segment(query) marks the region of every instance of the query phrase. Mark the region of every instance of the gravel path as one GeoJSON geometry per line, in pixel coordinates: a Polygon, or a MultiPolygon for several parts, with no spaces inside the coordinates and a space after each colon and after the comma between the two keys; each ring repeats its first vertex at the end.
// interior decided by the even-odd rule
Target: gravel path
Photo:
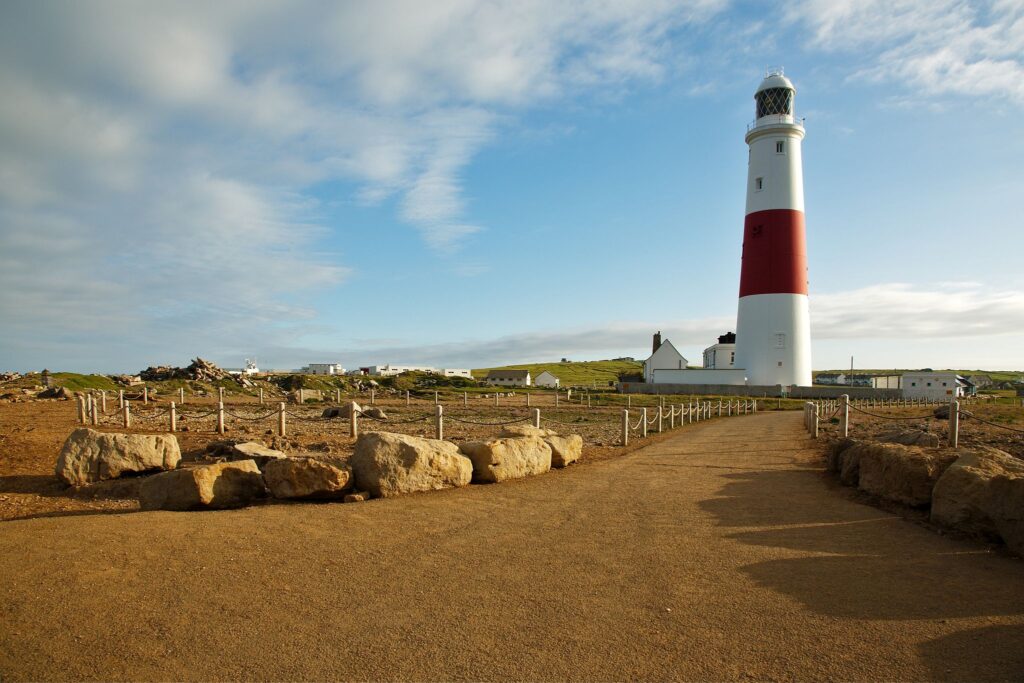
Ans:
{"type": "Polygon", "coordinates": [[[275,505],[230,512],[98,514],[14,521],[0,524],[0,676],[5,682],[26,679],[735,679],[1010,680],[1024,675],[1024,563],[858,503],[826,480],[797,413],[763,413],[696,426],[624,456],[516,482],[357,504],[275,505]]]}

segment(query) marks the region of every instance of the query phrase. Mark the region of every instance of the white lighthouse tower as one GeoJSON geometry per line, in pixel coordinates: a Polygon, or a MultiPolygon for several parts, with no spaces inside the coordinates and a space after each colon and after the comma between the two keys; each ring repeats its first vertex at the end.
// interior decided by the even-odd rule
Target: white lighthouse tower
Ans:
{"type": "Polygon", "coordinates": [[[755,93],[756,119],[748,128],[745,139],[749,147],[748,177],[737,326],[735,367],[746,369],[746,383],[752,385],[811,386],[811,368],[808,287],[801,146],[805,132],[802,123],[794,117],[795,88],[779,69],[769,71],[755,93]]]}

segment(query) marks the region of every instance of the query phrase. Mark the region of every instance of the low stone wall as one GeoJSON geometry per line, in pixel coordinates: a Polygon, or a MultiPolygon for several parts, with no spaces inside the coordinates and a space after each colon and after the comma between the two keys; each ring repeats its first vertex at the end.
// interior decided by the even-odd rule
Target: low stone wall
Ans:
{"type": "Polygon", "coordinates": [[[837,398],[845,393],[855,399],[897,399],[902,397],[900,389],[876,389],[868,387],[845,387],[841,386],[831,387],[788,387],[783,395],[783,386],[703,384],[652,383],[621,382],[617,386],[619,392],[633,394],[684,394],[767,397],[785,397],[806,399],[821,398],[837,398]]]}

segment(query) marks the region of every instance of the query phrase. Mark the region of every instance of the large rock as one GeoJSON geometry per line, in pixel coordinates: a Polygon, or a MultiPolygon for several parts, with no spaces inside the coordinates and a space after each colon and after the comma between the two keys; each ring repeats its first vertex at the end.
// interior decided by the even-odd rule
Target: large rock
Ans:
{"type": "MultiPolygon", "coordinates": [[[[860,442],[853,439],[847,438],[841,438],[829,444],[826,454],[827,468],[830,472],[840,473],[842,468],[842,455],[848,448],[860,442]]],[[[853,485],[857,482],[853,480],[853,485]]]]}
{"type": "Polygon", "coordinates": [[[162,473],[148,478],[142,483],[139,493],[140,507],[144,510],[178,510],[219,509],[241,507],[266,494],[263,478],[256,463],[250,459],[245,461],[220,463],[162,473]]]}
{"type": "Polygon", "coordinates": [[[938,447],[940,442],[939,435],[934,433],[915,429],[905,430],[901,429],[884,433],[877,437],[880,442],[893,443],[910,446],[933,447],[938,447]]]}
{"type": "Polygon", "coordinates": [[[326,408],[322,413],[322,417],[327,418],[346,418],[350,417],[353,411],[361,412],[361,408],[355,401],[349,401],[339,406],[326,408]]]}
{"type": "Polygon", "coordinates": [[[498,482],[548,472],[551,467],[551,447],[540,437],[536,436],[500,438],[486,441],[463,442],[460,446],[460,450],[467,455],[472,462],[474,480],[482,482],[498,482]]]}
{"type": "Polygon", "coordinates": [[[92,482],[117,478],[125,474],[174,469],[182,458],[177,439],[171,434],[152,435],[134,434],[108,434],[86,428],[78,428],[68,437],[58,457],[56,468],[56,476],[67,484],[78,486],[92,482]]]}
{"type": "Polygon", "coordinates": [[[583,440],[581,436],[577,434],[563,436],[557,435],[543,438],[545,442],[550,448],[552,453],[551,460],[552,467],[562,468],[578,460],[582,454],[583,440]]]}
{"type": "Polygon", "coordinates": [[[351,474],[347,468],[339,466],[330,462],[312,458],[285,458],[267,463],[263,470],[264,481],[271,495],[276,498],[306,498],[329,499],[343,497],[350,488],[351,474]]]}
{"type": "Polygon", "coordinates": [[[1024,557],[1024,476],[1016,475],[1001,475],[994,478],[991,483],[993,505],[990,511],[990,515],[999,534],[1009,548],[1018,555],[1024,557]]]}
{"type": "Polygon", "coordinates": [[[995,518],[1002,518],[1007,521],[1024,517],[1024,504],[1019,499],[1015,507],[1011,501],[1014,495],[1011,489],[1024,486],[1024,462],[1001,450],[985,447],[960,451],[959,457],[940,477],[933,491],[931,518],[933,522],[971,533],[991,538],[1000,536],[1000,530],[995,518]],[[998,479],[1008,482],[992,485],[998,479]]]}
{"type": "Polygon", "coordinates": [[[370,419],[387,420],[387,415],[380,407],[370,407],[368,408],[363,408],[360,412],[363,417],[372,418],[370,419]]]}
{"type": "Polygon", "coordinates": [[[881,443],[865,443],[849,448],[844,455],[844,459],[857,451],[859,473],[858,486],[863,491],[909,506],[927,506],[931,501],[933,488],[941,475],[956,458],[952,452],[926,452],[918,447],[881,443]]]}
{"type": "Polygon", "coordinates": [[[500,433],[500,437],[528,437],[532,436],[541,438],[551,448],[552,454],[551,467],[564,467],[579,459],[582,454],[583,440],[581,436],[575,434],[563,436],[552,430],[541,428],[526,424],[506,426],[500,433]]]}
{"type": "Polygon", "coordinates": [[[281,451],[270,448],[259,442],[239,442],[230,440],[214,442],[208,447],[207,452],[209,456],[225,458],[230,461],[253,460],[261,467],[272,461],[288,458],[287,454],[281,451]]]}
{"type": "Polygon", "coordinates": [[[450,442],[385,432],[367,432],[359,436],[354,452],[349,461],[358,488],[367,490],[375,497],[388,497],[408,493],[463,486],[470,484],[473,472],[473,466],[469,459],[459,453],[459,448],[450,442]]]}

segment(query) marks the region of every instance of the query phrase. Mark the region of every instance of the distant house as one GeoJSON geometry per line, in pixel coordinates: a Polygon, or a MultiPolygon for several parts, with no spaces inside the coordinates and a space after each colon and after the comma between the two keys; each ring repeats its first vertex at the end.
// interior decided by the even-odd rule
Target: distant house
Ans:
{"type": "Polygon", "coordinates": [[[648,383],[655,383],[654,374],[656,370],[682,370],[687,368],[688,362],[678,351],[668,339],[662,340],[660,331],[654,335],[651,356],[644,361],[644,381],[648,383]]]}
{"type": "Polygon", "coordinates": [[[732,331],[718,337],[718,343],[706,348],[703,353],[703,367],[706,369],[730,369],[734,367],[735,361],[736,335],[732,331]]]}
{"type": "Polygon", "coordinates": [[[441,368],[440,373],[445,377],[455,377],[472,378],[472,372],[468,369],[441,368]]]}
{"type": "Polygon", "coordinates": [[[537,386],[552,388],[558,388],[560,385],[560,379],[548,371],[545,370],[534,379],[533,384],[537,386]]]}
{"type": "Polygon", "coordinates": [[[986,374],[973,374],[966,377],[979,389],[993,387],[994,382],[990,376],[986,374]]]}
{"type": "Polygon", "coordinates": [[[845,385],[847,381],[847,376],[843,373],[831,372],[833,373],[818,373],[813,380],[815,384],[824,385],[845,385]]]}
{"type": "Polygon", "coordinates": [[[320,375],[341,375],[345,374],[345,370],[340,364],[330,363],[312,363],[302,369],[305,374],[320,375]]]}
{"type": "Polygon", "coordinates": [[[902,393],[905,398],[921,398],[931,400],[940,400],[973,395],[975,391],[974,385],[966,378],[958,375],[954,372],[939,372],[927,370],[923,371],[909,372],[903,374],[903,380],[902,393]]]}
{"type": "Polygon", "coordinates": [[[488,384],[492,384],[498,386],[513,386],[526,387],[531,385],[531,376],[529,370],[490,370],[485,380],[488,384]]]}

